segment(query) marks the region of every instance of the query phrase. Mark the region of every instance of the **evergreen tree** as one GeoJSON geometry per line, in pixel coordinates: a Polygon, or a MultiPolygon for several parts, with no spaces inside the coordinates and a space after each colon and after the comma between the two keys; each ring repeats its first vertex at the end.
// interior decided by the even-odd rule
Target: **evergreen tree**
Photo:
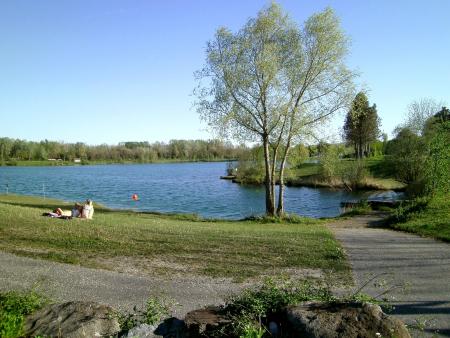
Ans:
{"type": "Polygon", "coordinates": [[[369,106],[369,102],[367,97],[363,92],[359,92],[356,96],[352,103],[351,108],[347,114],[344,126],[344,134],[346,142],[354,146],[355,152],[355,157],[360,158],[367,156],[370,152],[370,144],[377,139],[380,133],[379,128],[380,120],[377,114],[376,104],[369,106]]]}

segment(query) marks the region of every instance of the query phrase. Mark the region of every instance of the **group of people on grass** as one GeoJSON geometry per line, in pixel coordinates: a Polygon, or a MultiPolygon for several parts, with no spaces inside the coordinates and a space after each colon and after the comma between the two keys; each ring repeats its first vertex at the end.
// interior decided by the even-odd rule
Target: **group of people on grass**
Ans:
{"type": "Polygon", "coordinates": [[[75,218],[92,219],[94,213],[94,209],[92,200],[87,199],[84,204],[75,203],[74,207],[70,210],[63,210],[60,208],[55,209],[54,211],[46,214],[47,216],[57,218],[75,218]]]}

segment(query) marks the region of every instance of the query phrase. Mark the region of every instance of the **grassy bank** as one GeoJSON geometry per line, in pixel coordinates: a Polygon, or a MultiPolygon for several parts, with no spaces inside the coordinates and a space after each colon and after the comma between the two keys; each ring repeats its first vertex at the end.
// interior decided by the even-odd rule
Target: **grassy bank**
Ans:
{"type": "MultiPolygon", "coordinates": [[[[317,187],[342,189],[346,188],[341,178],[337,177],[325,178],[321,175],[321,165],[318,163],[304,163],[296,167],[287,169],[285,175],[285,182],[287,186],[299,187],[303,186],[310,187],[317,187]]],[[[406,184],[400,182],[395,179],[391,169],[386,167],[386,162],[381,158],[377,158],[366,159],[365,163],[367,174],[357,185],[357,190],[394,190],[399,191],[406,189],[406,184]]],[[[235,183],[259,185],[263,184],[264,180],[264,172],[252,171],[249,175],[243,174],[242,177],[238,176],[235,183]]],[[[346,166],[352,166],[353,160],[345,159],[347,160],[341,160],[339,165],[343,167],[345,172],[346,166]]]]}
{"type": "MultiPolygon", "coordinates": [[[[357,185],[357,190],[404,190],[407,185],[396,180],[392,171],[392,168],[388,168],[382,156],[378,158],[370,158],[364,160],[364,165],[366,170],[366,174],[357,185]]],[[[293,186],[307,186],[318,187],[341,188],[345,188],[342,178],[338,177],[335,177],[324,179],[321,174],[321,167],[319,163],[310,164],[303,164],[299,167],[291,170],[288,174],[287,183],[293,186]]],[[[342,172],[351,172],[351,168],[354,164],[355,160],[351,159],[341,159],[339,165],[342,172]]]]}
{"type": "Polygon", "coordinates": [[[427,200],[423,199],[414,201],[410,204],[402,207],[395,211],[394,215],[389,220],[388,224],[392,228],[438,239],[450,242],[450,204],[449,202],[450,196],[441,195],[427,200]]]}
{"type": "Polygon", "coordinates": [[[150,274],[171,274],[175,273],[204,275],[216,277],[229,277],[240,280],[265,274],[278,274],[283,271],[299,269],[321,269],[327,272],[335,271],[344,277],[348,275],[349,269],[341,248],[330,232],[320,221],[307,219],[297,223],[266,223],[258,221],[196,221],[188,218],[121,211],[115,211],[97,208],[92,221],[77,219],[68,220],[52,219],[40,215],[44,212],[65,204],[60,201],[31,197],[8,195],[0,195],[0,249],[17,254],[92,267],[98,267],[120,271],[137,271],[150,274]]]}

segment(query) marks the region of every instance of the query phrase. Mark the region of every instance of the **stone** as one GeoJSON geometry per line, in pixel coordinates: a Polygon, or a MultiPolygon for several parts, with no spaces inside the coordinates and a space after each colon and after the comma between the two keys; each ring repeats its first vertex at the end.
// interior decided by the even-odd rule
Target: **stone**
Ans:
{"type": "Polygon", "coordinates": [[[104,337],[115,336],[121,331],[115,310],[111,307],[93,302],[76,301],[74,302],[68,302],[60,304],[55,304],[47,306],[26,318],[24,330],[25,330],[25,336],[63,337],[68,338],[91,337],[104,337]]]}
{"type": "Polygon", "coordinates": [[[296,335],[306,338],[337,338],[344,337],[349,338],[356,337],[386,337],[411,338],[403,322],[384,313],[378,305],[366,303],[351,303],[345,302],[335,303],[313,302],[306,302],[296,306],[286,308],[286,318],[291,331],[296,335]]]}
{"type": "Polygon", "coordinates": [[[133,328],[128,331],[127,335],[126,335],[122,337],[131,338],[152,338],[161,337],[161,336],[154,333],[155,329],[156,331],[156,326],[151,325],[147,324],[142,324],[133,328]]]}
{"type": "Polygon", "coordinates": [[[161,323],[158,326],[153,333],[159,337],[163,337],[168,338],[175,337],[179,338],[180,337],[185,337],[185,325],[184,321],[174,317],[171,317],[166,319],[161,323]]]}
{"type": "Polygon", "coordinates": [[[208,332],[217,330],[226,325],[231,323],[231,321],[226,315],[222,314],[220,307],[209,306],[202,309],[195,310],[190,312],[186,314],[184,321],[188,332],[190,337],[194,337],[198,335],[207,335],[208,332]]]}

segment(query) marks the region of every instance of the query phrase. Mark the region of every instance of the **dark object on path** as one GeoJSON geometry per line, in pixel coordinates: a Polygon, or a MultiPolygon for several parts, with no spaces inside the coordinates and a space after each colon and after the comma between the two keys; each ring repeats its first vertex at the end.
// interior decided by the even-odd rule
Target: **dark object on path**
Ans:
{"type": "Polygon", "coordinates": [[[300,305],[287,308],[286,313],[287,320],[296,336],[308,338],[330,338],[385,337],[410,338],[410,335],[404,324],[399,320],[383,313],[380,306],[367,303],[344,303],[307,302],[300,305]]]}
{"type": "Polygon", "coordinates": [[[25,323],[25,336],[30,337],[38,336],[51,337],[62,337],[66,338],[114,336],[118,334],[120,329],[115,310],[108,306],[99,304],[94,302],[87,302],[77,301],[51,305],[47,306],[28,317],[25,323]]]}

